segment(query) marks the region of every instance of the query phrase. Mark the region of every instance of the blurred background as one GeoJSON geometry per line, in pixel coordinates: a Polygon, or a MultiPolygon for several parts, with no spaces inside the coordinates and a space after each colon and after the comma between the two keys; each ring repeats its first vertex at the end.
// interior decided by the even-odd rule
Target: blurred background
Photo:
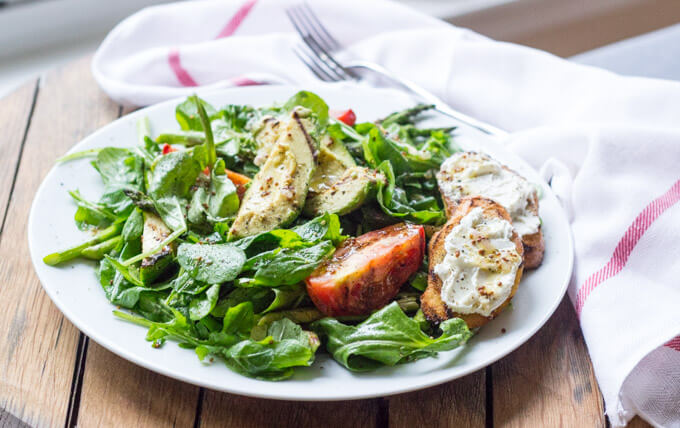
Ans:
{"type": "MultiPolygon", "coordinates": [[[[680,70],[680,25],[673,26],[680,21],[680,0],[396,0],[457,25],[469,28],[498,40],[509,41],[543,49],[564,57],[573,57],[578,61],[599,65],[598,61],[607,61],[608,68],[626,74],[636,74],[637,67],[645,66],[645,75],[656,77],[680,78],[669,74],[669,70],[680,70]],[[582,53],[642,34],[646,35],[618,46],[614,44],[594,58],[582,53]],[[679,42],[668,44],[669,38],[673,38],[679,42]],[[612,60],[612,54],[617,57],[614,66],[612,60]]],[[[93,52],[109,30],[120,20],[138,10],[150,5],[170,2],[162,0],[0,0],[0,97],[9,92],[23,81],[56,65],[93,52]]]]}

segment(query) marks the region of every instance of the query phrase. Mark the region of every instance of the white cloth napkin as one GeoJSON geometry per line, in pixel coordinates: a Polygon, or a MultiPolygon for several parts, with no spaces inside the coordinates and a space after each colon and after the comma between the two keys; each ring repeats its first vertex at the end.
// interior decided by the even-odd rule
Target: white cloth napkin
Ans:
{"type": "MultiPolygon", "coordinates": [[[[577,311],[612,425],[624,426],[636,413],[656,425],[680,427],[680,203],[680,83],[620,76],[594,68],[573,64],[543,52],[488,39],[384,0],[313,1],[312,6],[318,16],[350,51],[343,54],[375,61],[434,92],[459,110],[513,132],[507,144],[544,174],[569,211],[575,240],[576,262],[569,293],[577,311]]],[[[93,58],[93,72],[101,87],[115,100],[126,104],[145,105],[194,92],[197,87],[221,87],[273,83],[307,83],[316,80],[290,49],[298,39],[283,10],[298,0],[236,0],[178,3],[146,9],[126,19],[111,32],[93,58]]]]}

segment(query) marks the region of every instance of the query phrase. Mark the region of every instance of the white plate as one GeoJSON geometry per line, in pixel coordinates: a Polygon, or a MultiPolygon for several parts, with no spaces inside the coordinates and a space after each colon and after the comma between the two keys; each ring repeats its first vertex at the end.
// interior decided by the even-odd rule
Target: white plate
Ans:
{"type": "MultiPolygon", "coordinates": [[[[568,223],[557,199],[537,173],[518,157],[507,152],[496,140],[461,126],[456,140],[463,147],[485,151],[544,188],[540,208],[546,245],[544,262],[538,270],[525,274],[511,307],[483,328],[464,347],[413,363],[379,369],[369,373],[352,373],[334,362],[327,354],[319,352],[313,367],[297,368],[294,378],[280,382],[270,382],[251,379],[232,372],[222,363],[205,364],[200,362],[193,351],[179,348],[173,341],[157,350],[144,340],[146,329],[120,320],[112,315],[113,306],[107,301],[94,273],[95,264],[78,260],[59,267],[46,266],[41,260],[45,255],[80,242],[89,236],[76,228],[73,219],[75,206],[66,192],[78,188],[86,198],[97,199],[102,192],[101,179],[86,159],[57,165],[49,172],[35,196],[29,220],[28,238],[33,264],[47,294],[68,319],[93,340],[122,357],[146,368],[177,379],[217,390],[257,397],[293,400],[338,400],[367,398],[416,390],[458,378],[491,364],[511,352],[531,337],[548,319],[560,303],[570,278],[573,260],[572,240],[568,223]]],[[[399,109],[413,105],[414,101],[400,92],[344,85],[312,87],[333,109],[352,107],[361,121],[372,120],[399,109]]],[[[179,99],[156,105],[129,115],[106,126],[73,147],[72,151],[109,146],[129,147],[136,144],[136,121],[143,116],[149,116],[153,132],[178,128],[174,118],[174,109],[179,99]]],[[[284,101],[301,88],[283,86],[228,89],[200,94],[216,106],[232,103],[262,105],[284,101]]]]}

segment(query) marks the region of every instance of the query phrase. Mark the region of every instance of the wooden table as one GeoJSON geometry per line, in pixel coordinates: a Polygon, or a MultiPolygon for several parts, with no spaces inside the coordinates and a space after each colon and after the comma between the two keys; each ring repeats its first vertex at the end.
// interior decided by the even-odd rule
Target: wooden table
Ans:
{"type": "Polygon", "coordinates": [[[367,400],[323,403],[288,402],[248,398],[209,390],[177,381],[139,367],[116,356],[90,340],[65,319],[42,290],[29,258],[26,236],[28,214],[35,191],[56,158],[84,137],[128,112],[106,97],[96,85],[90,73],[89,57],[48,73],[38,81],[32,81],[0,101],[0,301],[0,426],[118,426],[240,427],[261,425],[350,427],[391,426],[548,426],[603,427],[607,425],[603,412],[603,403],[573,308],[566,298],[550,321],[527,343],[499,362],[464,378],[418,392],[367,400]]]}

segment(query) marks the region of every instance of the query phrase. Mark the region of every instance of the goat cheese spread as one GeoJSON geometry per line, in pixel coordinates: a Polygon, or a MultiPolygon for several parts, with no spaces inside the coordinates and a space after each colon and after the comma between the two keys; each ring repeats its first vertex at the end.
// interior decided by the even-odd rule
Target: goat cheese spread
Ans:
{"type": "Polygon", "coordinates": [[[457,200],[467,196],[482,196],[493,200],[506,208],[512,220],[512,225],[520,237],[538,232],[540,224],[539,217],[530,210],[535,191],[534,187],[524,178],[510,170],[504,168],[502,164],[486,155],[473,152],[460,152],[449,157],[442,165],[437,177],[438,183],[441,191],[448,199],[457,200]]]}
{"type": "Polygon", "coordinates": [[[480,207],[473,209],[461,219],[459,224],[452,229],[445,240],[446,257],[433,269],[442,281],[441,297],[444,303],[455,313],[466,314],[476,313],[488,317],[510,297],[522,259],[512,239],[513,228],[509,222],[501,218],[485,218],[480,207]]]}

